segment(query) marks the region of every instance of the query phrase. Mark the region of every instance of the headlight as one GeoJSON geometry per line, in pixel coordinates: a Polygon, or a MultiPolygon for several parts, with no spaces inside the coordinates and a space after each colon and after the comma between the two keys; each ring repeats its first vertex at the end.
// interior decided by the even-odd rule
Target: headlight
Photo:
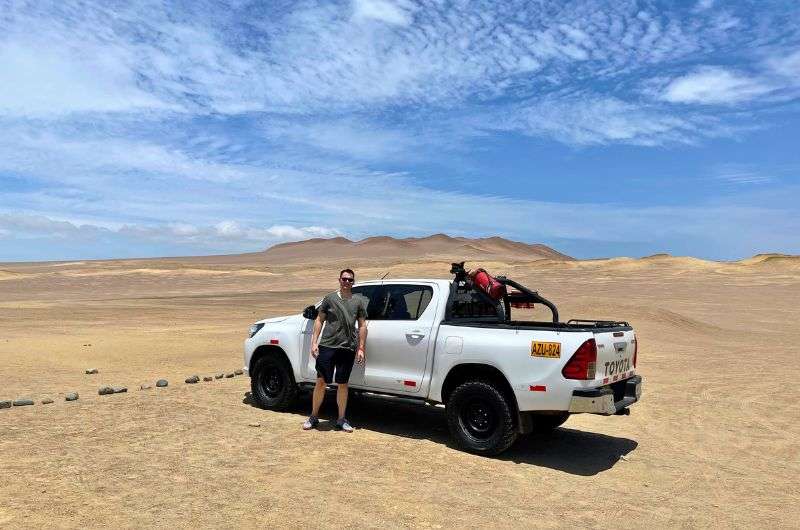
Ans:
{"type": "Polygon", "coordinates": [[[265,324],[263,323],[258,323],[250,326],[249,331],[249,338],[251,338],[258,333],[259,330],[263,328],[265,324]]]}

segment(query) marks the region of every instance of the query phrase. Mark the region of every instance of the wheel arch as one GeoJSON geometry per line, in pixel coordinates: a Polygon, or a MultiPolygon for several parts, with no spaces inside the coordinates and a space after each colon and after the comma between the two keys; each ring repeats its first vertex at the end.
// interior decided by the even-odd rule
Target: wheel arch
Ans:
{"type": "Polygon", "coordinates": [[[457,386],[466,381],[474,379],[478,379],[490,381],[497,384],[502,393],[509,401],[515,413],[519,411],[515,394],[508,380],[501,370],[494,366],[488,364],[476,363],[463,363],[452,367],[448,373],[442,385],[442,390],[441,395],[443,403],[446,405],[452,392],[457,386]]]}
{"type": "Polygon", "coordinates": [[[253,353],[250,360],[249,369],[251,375],[256,362],[260,359],[269,356],[270,356],[285,360],[289,367],[293,367],[285,351],[280,346],[274,345],[261,345],[253,353]]]}

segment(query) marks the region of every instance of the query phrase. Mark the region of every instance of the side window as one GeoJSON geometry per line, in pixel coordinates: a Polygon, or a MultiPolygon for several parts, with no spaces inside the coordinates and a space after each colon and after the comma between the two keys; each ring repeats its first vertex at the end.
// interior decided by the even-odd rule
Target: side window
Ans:
{"type": "Polygon", "coordinates": [[[432,287],[421,285],[413,285],[392,284],[384,286],[385,296],[384,304],[383,319],[388,320],[417,320],[425,310],[432,299],[433,291],[432,287]]]}
{"type": "Polygon", "coordinates": [[[453,296],[453,300],[451,308],[451,318],[456,319],[462,318],[467,319],[496,320],[501,319],[501,314],[498,312],[502,305],[497,306],[489,303],[485,298],[472,291],[465,293],[458,293],[453,296]]]}
{"type": "Polygon", "coordinates": [[[355,294],[361,295],[367,298],[368,302],[367,307],[367,319],[374,320],[379,320],[383,309],[383,305],[382,287],[379,285],[367,285],[361,286],[353,287],[352,292],[355,294]]]}

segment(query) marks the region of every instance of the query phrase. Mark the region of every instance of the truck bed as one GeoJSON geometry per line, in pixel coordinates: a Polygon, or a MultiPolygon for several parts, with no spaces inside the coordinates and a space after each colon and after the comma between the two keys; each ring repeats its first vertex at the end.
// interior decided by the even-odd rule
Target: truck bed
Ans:
{"type": "Polygon", "coordinates": [[[567,322],[534,321],[516,320],[503,321],[484,319],[468,319],[460,318],[442,321],[442,325],[474,327],[496,329],[514,329],[577,332],[593,332],[628,331],[633,329],[628,322],[621,321],[585,320],[571,320],[567,322]]]}

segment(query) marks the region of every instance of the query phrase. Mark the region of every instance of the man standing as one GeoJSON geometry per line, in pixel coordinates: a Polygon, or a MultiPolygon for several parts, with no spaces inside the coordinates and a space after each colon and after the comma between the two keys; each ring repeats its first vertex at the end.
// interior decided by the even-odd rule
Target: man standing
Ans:
{"type": "Polygon", "coordinates": [[[354,360],[361,365],[365,360],[365,344],[367,335],[366,318],[367,301],[365,297],[353,294],[354,272],[350,269],[345,269],[340,272],[338,291],[325,296],[320,306],[314,325],[311,346],[311,354],[316,360],[317,379],[313,394],[311,415],[302,426],[305,431],[314,428],[319,424],[318,416],[319,410],[324,398],[326,386],[335,380],[338,386],[337,391],[338,419],[334,428],[352,433],[353,429],[345,417],[348,394],[348,383],[354,360]],[[325,328],[321,339],[319,338],[324,322],[325,328]],[[354,325],[358,321],[358,332],[354,325]]]}

